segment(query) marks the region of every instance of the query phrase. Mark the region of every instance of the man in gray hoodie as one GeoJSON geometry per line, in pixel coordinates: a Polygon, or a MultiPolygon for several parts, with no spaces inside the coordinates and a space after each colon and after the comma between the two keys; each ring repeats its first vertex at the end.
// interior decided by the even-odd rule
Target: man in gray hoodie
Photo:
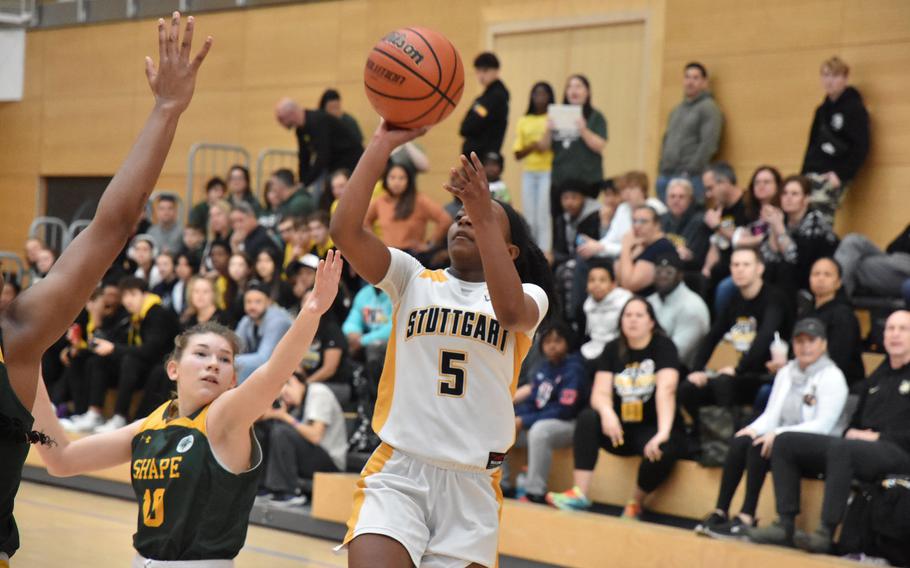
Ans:
{"type": "Polygon", "coordinates": [[[657,193],[662,202],[665,198],[666,187],[671,178],[680,177],[688,179],[693,185],[696,201],[700,203],[704,201],[704,189],[701,182],[701,173],[717,151],[722,130],[723,120],[721,112],[708,88],[708,73],[705,67],[697,62],[690,62],[684,68],[684,100],[674,108],[669,117],[662,145],[657,184],[657,193]]]}

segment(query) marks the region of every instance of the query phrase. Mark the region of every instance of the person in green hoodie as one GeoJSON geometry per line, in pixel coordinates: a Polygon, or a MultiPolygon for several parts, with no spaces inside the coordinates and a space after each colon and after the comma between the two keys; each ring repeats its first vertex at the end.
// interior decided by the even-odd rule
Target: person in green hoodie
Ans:
{"type": "Polygon", "coordinates": [[[672,178],[683,178],[689,180],[693,186],[696,202],[700,203],[704,202],[704,187],[701,181],[701,175],[718,149],[723,123],[723,117],[717,104],[708,88],[708,71],[700,62],[690,62],[685,66],[683,83],[684,99],[671,111],[663,139],[656,187],[659,200],[664,201],[666,197],[666,187],[672,178]]]}

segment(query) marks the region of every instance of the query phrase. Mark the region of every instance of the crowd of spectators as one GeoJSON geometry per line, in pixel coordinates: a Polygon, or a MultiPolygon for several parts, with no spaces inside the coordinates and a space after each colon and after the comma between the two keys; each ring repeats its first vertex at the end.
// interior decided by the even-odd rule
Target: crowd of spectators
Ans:
{"type": "MultiPolygon", "coordinates": [[[[858,91],[847,85],[849,68],[836,56],[821,65],[825,98],[814,116],[801,172],[783,176],[772,164],[757,167],[744,188],[730,163],[713,160],[725,121],[703,65],[691,62],[683,70],[683,99],[669,116],[653,198],[649,176],[635,170],[605,181],[602,166],[608,138],[607,119],[594,105],[589,81],[582,75],[569,76],[560,101],[582,110],[574,136],[556,136],[546,112],[557,99],[548,82],[534,84],[512,148],[522,167],[522,206],[535,240],[551,261],[561,305],[554,305],[525,365],[515,398],[517,445],[528,449],[528,470],[514,479],[507,465],[503,490],[526,500],[574,510],[591,507],[590,486],[599,450],[641,458],[637,483],[622,516],[639,520],[651,494],[670,475],[677,459],[698,459],[724,466],[716,507],[697,527],[700,534],[796,544],[815,552],[830,552],[835,528],[843,519],[852,478],[872,481],[885,474],[910,474],[910,312],[898,311],[889,318],[884,337],[885,362],[867,379],[863,368],[860,329],[850,301],[858,295],[910,296],[910,226],[883,252],[860,234],[838,239],[831,224],[845,191],[862,165],[869,147],[868,117],[858,91]],[[827,474],[822,527],[810,536],[795,533],[799,480],[806,472],[827,474]],[[546,483],[554,449],[574,448],[574,488],[548,494],[546,483]],[[757,529],[756,505],[767,472],[773,474],[779,521],[757,529]],[[735,423],[718,456],[704,448],[707,426],[721,416],[735,423]],[[747,495],[738,515],[729,516],[733,492],[745,474],[747,495]],[[859,400],[852,427],[841,434],[859,400]]],[[[162,363],[176,333],[197,323],[214,320],[235,327],[245,346],[237,361],[239,382],[267,359],[312,286],[318,261],[333,247],[328,231],[330,217],[363,148],[357,121],[343,111],[338,91],[328,90],[314,111],[283,98],[274,109],[279,124],[295,130],[301,152],[298,173],[282,168],[269,175],[261,203],[254,196],[248,171],[239,165],[206,183],[206,200],[192,206],[184,227],[175,200],[163,195],[71,329],[45,357],[45,379],[68,429],[98,432],[121,426],[169,396],[170,383],[162,363]],[[109,388],[117,392],[112,416],[102,417],[109,388]]],[[[267,455],[262,490],[280,503],[301,503],[298,480],[319,471],[345,470],[347,434],[342,408],[369,407],[381,374],[392,318],[390,298],[347,269],[338,300],[323,320],[310,351],[257,429],[267,455]]],[[[418,177],[430,164],[421,146],[410,143],[396,150],[376,188],[365,222],[390,246],[404,250],[431,267],[447,266],[446,233],[460,204],[439,205],[419,190],[418,177]]],[[[483,93],[469,106],[461,126],[464,151],[478,152],[497,198],[508,199],[510,191],[499,181],[510,98],[495,55],[484,52],[473,63],[483,93]]],[[[45,275],[55,255],[36,238],[25,243],[31,282],[45,275]]],[[[19,289],[6,285],[0,310],[19,289]]]]}

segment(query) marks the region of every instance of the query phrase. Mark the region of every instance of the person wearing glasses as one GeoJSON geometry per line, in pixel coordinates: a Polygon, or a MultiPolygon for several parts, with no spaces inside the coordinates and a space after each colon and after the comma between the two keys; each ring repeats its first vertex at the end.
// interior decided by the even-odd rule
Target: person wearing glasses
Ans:
{"type": "Polygon", "coordinates": [[[654,292],[653,286],[655,275],[655,260],[665,254],[676,254],[676,248],[665,235],[661,227],[659,216],[655,209],[648,205],[640,205],[632,213],[632,230],[623,237],[621,252],[615,266],[616,279],[620,286],[634,293],[645,297],[654,292]]]}

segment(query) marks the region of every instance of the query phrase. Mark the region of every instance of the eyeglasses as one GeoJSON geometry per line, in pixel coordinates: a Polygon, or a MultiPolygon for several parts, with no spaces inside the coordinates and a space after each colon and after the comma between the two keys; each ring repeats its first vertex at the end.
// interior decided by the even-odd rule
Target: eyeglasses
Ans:
{"type": "Polygon", "coordinates": [[[648,224],[652,222],[650,219],[633,219],[632,222],[633,225],[644,225],[648,224]]]}

